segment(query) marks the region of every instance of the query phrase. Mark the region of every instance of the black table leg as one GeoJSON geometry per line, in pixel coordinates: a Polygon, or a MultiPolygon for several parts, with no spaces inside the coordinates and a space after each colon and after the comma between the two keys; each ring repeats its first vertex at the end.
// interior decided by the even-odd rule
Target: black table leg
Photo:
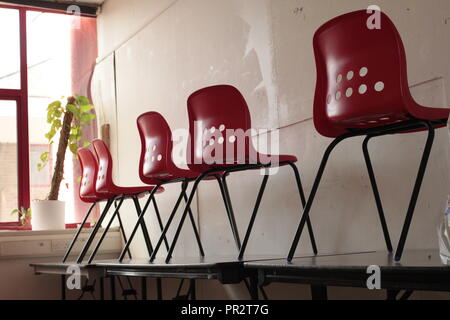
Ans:
{"type": "Polygon", "coordinates": [[[193,278],[191,281],[190,279],[190,296],[191,300],[196,300],[196,282],[193,278]]]}
{"type": "Polygon", "coordinates": [[[103,301],[105,300],[104,283],[104,278],[102,278],[104,277],[100,278],[100,300],[103,301]]]}
{"type": "Polygon", "coordinates": [[[312,300],[325,301],[329,300],[328,299],[327,288],[328,287],[324,286],[311,285],[311,290],[312,300]]]}
{"type": "Polygon", "coordinates": [[[147,297],[147,278],[143,277],[141,279],[141,286],[142,296],[142,300],[148,300],[147,297]]]}
{"type": "Polygon", "coordinates": [[[161,278],[157,278],[156,280],[157,290],[157,300],[163,300],[162,285],[162,280],[161,278]]]}
{"type": "Polygon", "coordinates": [[[61,300],[67,300],[66,293],[66,275],[62,275],[61,278],[61,300]]]}
{"type": "Polygon", "coordinates": [[[257,301],[259,300],[259,291],[258,282],[258,278],[256,275],[252,275],[251,277],[250,275],[250,285],[249,292],[250,290],[251,299],[257,301]]]}
{"type": "Polygon", "coordinates": [[[116,293],[115,282],[115,278],[114,276],[110,276],[110,284],[111,296],[111,300],[116,300],[116,293]]]}

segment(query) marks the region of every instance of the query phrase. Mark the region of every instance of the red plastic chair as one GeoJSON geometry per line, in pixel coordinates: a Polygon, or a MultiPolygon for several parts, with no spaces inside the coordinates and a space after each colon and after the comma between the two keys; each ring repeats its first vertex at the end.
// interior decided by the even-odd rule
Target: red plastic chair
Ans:
{"type": "Polygon", "coordinates": [[[314,122],[317,131],[325,137],[336,138],[327,149],[324,156],[288,257],[290,261],[294,254],[330,154],[338,143],[348,138],[358,136],[367,136],[362,146],[377,206],[386,243],[389,253],[393,250],[373,169],[368,150],[368,143],[372,138],[390,134],[414,132],[426,130],[429,132],[418,175],[395,256],[397,262],[401,258],[434,139],[434,129],[445,126],[450,110],[424,107],[415,102],[409,90],[405,50],[399,34],[393,23],[386,14],[381,13],[381,29],[370,30],[367,25],[369,16],[366,11],[357,11],[340,16],[328,22],[318,29],[314,37],[314,47],[317,69],[317,81],[314,105],[314,122]]]}
{"type": "MultiPolygon", "coordinates": [[[[114,184],[112,176],[113,161],[107,145],[101,140],[94,140],[92,143],[98,159],[98,170],[95,187],[96,193],[103,196],[120,199],[119,203],[114,214],[112,216],[101,237],[97,243],[88,261],[90,263],[92,262],[109,229],[125,199],[132,199],[134,203],[138,217],[140,216],[142,212],[138,198],[146,194],[150,194],[150,199],[155,203],[154,195],[165,190],[162,188],[156,188],[153,186],[131,187],[121,187],[114,184]]],[[[78,263],[82,262],[94,238],[106,216],[107,210],[105,208],[94,228],[93,233],[88,239],[78,259],[78,263]]],[[[152,255],[153,249],[149,234],[144,220],[140,224],[142,230],[149,255],[152,255]]],[[[155,205],[156,213],[162,231],[163,228],[159,212],[155,205]]],[[[113,205],[111,201],[110,206],[113,205]]]]}
{"type": "MultiPolygon", "coordinates": [[[[196,174],[188,170],[184,170],[177,167],[172,160],[172,150],[173,146],[171,130],[166,121],[158,112],[150,112],[140,116],[137,121],[139,131],[141,140],[141,151],[139,173],[141,181],[146,184],[160,186],[171,183],[182,182],[182,189],[177,202],[166,224],[162,234],[155,248],[151,257],[151,261],[154,260],[163,241],[165,241],[167,250],[169,249],[167,241],[165,237],[169,227],[183,198],[186,199],[186,190],[190,181],[196,177],[196,174]]],[[[144,208],[137,222],[131,235],[129,243],[125,246],[118,261],[122,261],[140,223],[143,219],[146,211],[144,208]]],[[[203,248],[193,214],[189,207],[189,214],[190,218],[201,255],[204,256],[204,252],[203,248]]]]}
{"type": "MultiPolygon", "coordinates": [[[[149,112],[140,116],[137,120],[137,124],[141,140],[140,177],[142,182],[147,184],[160,186],[168,184],[181,182],[182,186],[180,194],[173,210],[167,222],[163,232],[156,246],[150,261],[155,259],[159,249],[166,234],[183,199],[187,202],[187,198],[186,191],[190,182],[194,181],[199,175],[197,172],[182,169],[176,166],[172,157],[173,142],[171,129],[163,116],[156,112],[149,112]]],[[[240,241],[233,212],[229,210],[225,188],[223,185],[219,175],[207,177],[207,179],[216,179],[219,184],[227,211],[230,224],[237,246],[240,247],[240,241]]],[[[201,256],[204,256],[204,252],[195,222],[194,217],[189,206],[187,206],[188,213],[192,224],[201,256]]],[[[120,258],[124,257],[127,247],[125,247],[120,258]]],[[[140,219],[143,219],[144,210],[140,219]]]]}
{"type": "MultiPolygon", "coordinates": [[[[97,193],[95,188],[98,169],[97,160],[92,152],[86,148],[78,149],[78,156],[82,171],[82,180],[80,184],[79,194],[80,198],[83,202],[92,204],[71,243],[63,258],[63,263],[66,262],[83,228],[86,224],[91,213],[95,206],[99,203],[105,201],[107,202],[105,209],[105,213],[109,209],[112,203],[115,199],[115,197],[110,195],[104,195],[97,193]]],[[[121,218],[119,213],[117,213],[120,229],[125,242],[127,242],[127,238],[125,234],[121,218]]],[[[93,237],[95,237],[94,233],[93,237]]]]}
{"type": "MultiPolygon", "coordinates": [[[[289,166],[293,169],[295,176],[301,201],[305,204],[305,199],[298,170],[294,163],[298,161],[296,156],[280,155],[275,162],[265,161],[276,157],[269,155],[263,155],[256,151],[249,136],[245,134],[251,127],[251,122],[249,110],[245,100],[241,93],[234,87],[227,85],[220,85],[202,89],[192,94],[188,100],[188,107],[190,134],[191,140],[189,144],[190,155],[188,165],[191,170],[200,174],[196,180],[188,202],[188,206],[192,201],[200,181],[212,174],[220,172],[223,178],[223,183],[226,187],[226,177],[231,173],[264,168],[266,172],[257,199],[239,254],[239,259],[243,258],[256,217],[269,177],[267,170],[272,167],[289,166]]],[[[174,249],[186,215],[185,210],[171,246],[168,256],[170,258],[174,249]]],[[[312,228],[308,219],[311,242],[315,253],[317,251],[312,228]]],[[[232,201],[227,201],[230,209],[232,201]]]]}

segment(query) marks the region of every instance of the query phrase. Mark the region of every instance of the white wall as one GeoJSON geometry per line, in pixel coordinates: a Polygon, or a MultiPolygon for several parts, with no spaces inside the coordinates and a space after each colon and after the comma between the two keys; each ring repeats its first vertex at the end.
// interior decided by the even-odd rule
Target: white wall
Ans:
{"type": "MultiPolygon", "coordinates": [[[[61,300],[61,277],[54,275],[36,275],[30,264],[49,263],[53,263],[58,260],[53,257],[29,257],[25,258],[4,258],[0,259],[0,300],[61,300]]],[[[66,290],[67,299],[72,300],[77,300],[81,293],[79,290],[66,290]]],[[[112,259],[117,257],[117,253],[113,254],[103,254],[99,255],[99,259],[112,259]]],[[[95,296],[99,300],[100,294],[99,283],[97,283],[95,296]]],[[[105,289],[107,293],[107,298],[109,298],[109,282],[105,280],[105,289]]],[[[84,298],[89,300],[93,298],[87,294],[84,298]]],[[[121,294],[120,289],[117,289],[118,294],[121,294]]],[[[85,278],[83,278],[83,286],[85,282],[85,278]]],[[[92,285],[92,279],[88,282],[92,285]]]]}
{"type": "MultiPolygon", "coordinates": [[[[450,70],[448,59],[450,52],[450,3],[445,0],[423,1],[419,0],[377,1],[347,0],[343,1],[323,0],[175,0],[129,1],[107,0],[98,19],[98,26],[101,57],[115,52],[117,85],[117,131],[118,169],[117,182],[126,185],[138,184],[138,159],[140,144],[135,122],[139,114],[152,110],[162,113],[174,129],[187,127],[186,99],[193,91],[209,85],[225,83],[238,87],[248,101],[255,128],[280,129],[281,152],[297,155],[305,189],[309,190],[323,152],[330,140],[317,135],[312,122],[312,104],[316,74],[312,46],[313,32],[323,23],[340,14],[378,4],[395,22],[405,43],[409,64],[409,78],[413,93],[418,102],[435,107],[450,106],[448,98],[450,70]]],[[[362,250],[384,250],[384,243],[361,151],[361,138],[343,143],[333,155],[312,211],[312,219],[321,252],[344,252],[362,250]]],[[[372,142],[373,160],[392,237],[397,242],[426,136],[423,132],[377,139],[372,142]]],[[[286,168],[269,181],[267,196],[263,202],[248,249],[248,253],[286,255],[300,216],[299,203],[293,179],[286,168]]],[[[448,192],[448,140],[446,130],[439,130],[407,244],[408,248],[437,248],[436,228],[441,216],[448,192]]],[[[235,254],[235,250],[224,210],[221,205],[219,190],[212,181],[200,186],[197,212],[207,253],[235,254]]],[[[255,187],[261,179],[257,172],[231,176],[230,182],[238,223],[243,234],[257,193],[255,187]]],[[[193,255],[196,251],[189,226],[185,231],[175,255],[193,255]]],[[[166,218],[175,197],[172,191],[179,187],[170,187],[160,198],[160,206],[166,218]]],[[[298,248],[298,254],[310,253],[310,247],[306,240],[298,248]]],[[[138,255],[146,256],[142,244],[135,242],[133,249],[138,255]]],[[[358,291],[343,291],[350,297],[360,297],[358,291]]],[[[128,229],[134,224],[134,217],[126,221],[128,229]]]]}

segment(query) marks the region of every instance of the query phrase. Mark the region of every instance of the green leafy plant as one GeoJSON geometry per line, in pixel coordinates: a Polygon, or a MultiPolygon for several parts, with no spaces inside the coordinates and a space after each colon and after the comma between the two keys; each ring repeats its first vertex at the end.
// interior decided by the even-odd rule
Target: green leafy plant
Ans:
{"type": "MultiPolygon", "coordinates": [[[[55,101],[50,104],[47,109],[47,121],[51,128],[45,136],[51,146],[54,144],[54,140],[59,132],[59,143],[56,157],[56,161],[49,194],[46,200],[58,200],[60,185],[64,175],[64,163],[67,147],[76,158],[79,146],[87,147],[91,143],[86,141],[82,142],[83,132],[83,128],[91,123],[96,117],[92,112],[94,107],[86,97],[77,95],[67,98],[66,104],[62,101],[55,101]]],[[[43,152],[40,157],[41,162],[37,166],[38,170],[42,170],[50,160],[50,156],[49,152],[43,152]]]]}
{"type": "Polygon", "coordinates": [[[31,208],[26,209],[24,208],[19,208],[21,209],[16,209],[11,212],[11,215],[15,215],[18,214],[20,219],[20,222],[22,226],[26,226],[29,222],[31,219],[31,208]]]}

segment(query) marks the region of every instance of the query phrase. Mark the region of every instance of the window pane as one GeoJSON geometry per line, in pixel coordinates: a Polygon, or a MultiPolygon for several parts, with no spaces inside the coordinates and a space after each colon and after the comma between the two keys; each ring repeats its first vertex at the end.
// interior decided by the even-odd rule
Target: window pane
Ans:
{"type": "MultiPolygon", "coordinates": [[[[45,137],[51,126],[47,122],[47,106],[52,102],[62,97],[71,95],[71,29],[72,17],[67,15],[29,11],[27,15],[27,34],[29,93],[29,100],[28,111],[29,115],[30,165],[31,200],[41,200],[46,198],[50,190],[51,177],[53,173],[53,161],[56,157],[59,136],[55,136],[55,146],[50,147],[45,137]],[[50,161],[41,171],[37,171],[37,166],[40,161],[40,155],[44,152],[50,152],[50,161]]],[[[72,154],[67,150],[64,172],[64,179],[61,185],[59,199],[66,202],[66,219],[70,221],[73,214],[73,183],[72,154]]]]}
{"type": "Polygon", "coordinates": [[[18,201],[17,192],[18,188],[17,165],[17,136],[16,113],[16,101],[4,101],[0,100],[0,185],[0,222],[17,222],[18,218],[17,215],[13,216],[11,212],[18,207],[18,201]]]}
{"type": "Polygon", "coordinates": [[[0,51],[0,89],[20,89],[20,34],[19,11],[15,9],[8,9],[0,8],[0,41],[2,49],[0,51]]]}
{"type": "Polygon", "coordinates": [[[35,97],[53,99],[58,99],[62,96],[71,95],[71,25],[72,17],[67,15],[29,11],[27,14],[27,47],[28,69],[28,85],[29,95],[31,98],[35,97]]]}

